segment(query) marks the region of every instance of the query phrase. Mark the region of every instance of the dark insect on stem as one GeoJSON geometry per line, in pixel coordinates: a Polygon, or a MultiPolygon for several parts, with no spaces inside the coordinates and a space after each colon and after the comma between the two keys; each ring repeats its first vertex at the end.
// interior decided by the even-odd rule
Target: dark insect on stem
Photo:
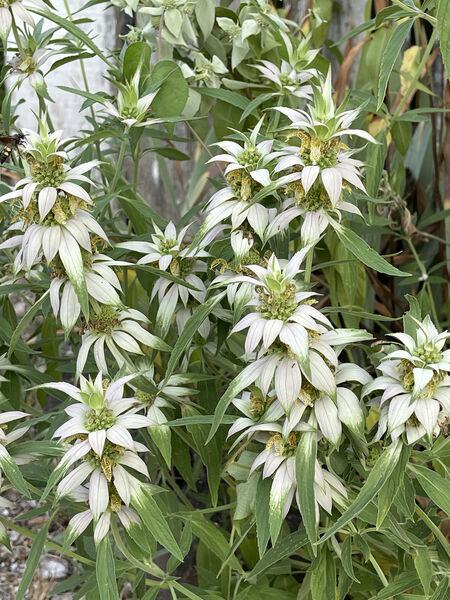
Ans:
{"type": "Polygon", "coordinates": [[[4,146],[0,153],[0,164],[3,164],[9,157],[14,148],[18,148],[25,140],[25,136],[22,132],[18,132],[18,133],[11,136],[0,136],[0,143],[4,144],[4,146]]]}

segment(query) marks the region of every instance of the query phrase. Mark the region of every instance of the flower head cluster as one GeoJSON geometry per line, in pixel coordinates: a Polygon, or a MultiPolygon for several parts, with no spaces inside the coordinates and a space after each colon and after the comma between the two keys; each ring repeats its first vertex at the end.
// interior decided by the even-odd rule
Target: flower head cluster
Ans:
{"type": "MultiPolygon", "coordinates": [[[[144,461],[138,456],[138,452],[147,452],[147,447],[133,439],[129,430],[145,428],[153,423],[148,417],[138,414],[139,406],[134,397],[124,397],[124,385],[135,376],[123,377],[112,383],[104,382],[101,371],[94,381],[81,378],[80,388],[68,383],[50,383],[39,387],[61,391],[76,401],[65,410],[71,418],[54,432],[54,437],[67,442],[67,449],[55,471],[55,483],[61,476],[65,475],[58,485],[56,492],[58,498],[78,492],[80,486],[89,478],[87,498],[91,517],[98,523],[101,516],[111,511],[116,512],[138,500],[142,493],[143,483],[127,470],[131,469],[149,479],[149,474],[144,461]],[[71,469],[78,461],[82,461],[79,465],[71,469]]],[[[109,527],[109,517],[102,517],[107,521],[109,527]]]]}
{"type": "Polygon", "coordinates": [[[381,411],[376,439],[379,439],[386,434],[395,440],[405,432],[408,445],[439,431],[439,427],[448,422],[450,415],[450,349],[445,349],[446,340],[450,334],[446,331],[439,333],[428,315],[422,322],[416,320],[417,328],[413,335],[402,333],[392,334],[399,348],[387,354],[377,367],[382,374],[364,388],[364,394],[368,395],[377,390],[383,391],[382,396],[377,398],[381,411]]]}
{"type": "Polygon", "coordinates": [[[181,64],[181,69],[185,78],[187,79],[191,79],[198,84],[213,88],[219,88],[221,84],[221,76],[229,71],[226,66],[215,54],[210,60],[201,53],[199,52],[194,52],[194,63],[192,67],[185,63],[181,64]]]}
{"type": "Polygon", "coordinates": [[[84,174],[98,164],[94,160],[71,169],[66,163],[67,155],[61,148],[61,132],[49,133],[45,124],[40,122],[40,134],[28,132],[29,138],[24,150],[29,175],[18,182],[14,190],[0,197],[1,203],[11,199],[15,203],[20,200],[16,219],[9,231],[21,229],[24,233],[7,240],[0,247],[5,248],[20,247],[19,252],[15,260],[16,273],[24,268],[29,270],[43,254],[49,264],[58,257],[72,281],[81,277],[83,267],[82,250],[91,253],[91,233],[106,241],[107,237],[102,228],[88,212],[88,208],[92,201],[85,189],[78,182],[93,184],[84,174]]]}
{"type": "MultiPolygon", "coordinates": [[[[199,245],[193,248],[183,242],[184,238],[189,226],[184,227],[178,235],[173,223],[169,223],[163,232],[154,224],[155,233],[152,237],[152,242],[141,241],[134,241],[117,244],[117,247],[123,248],[144,254],[137,264],[158,263],[159,268],[184,281],[187,285],[173,281],[169,278],[159,277],[152,290],[151,298],[158,297],[159,305],[156,322],[158,330],[165,336],[180,299],[184,308],[177,311],[177,322],[181,331],[190,313],[190,307],[200,304],[206,299],[206,286],[198,274],[206,272],[207,266],[203,259],[209,256],[204,249],[216,236],[220,232],[220,228],[213,228],[201,241],[199,245]]],[[[206,338],[209,330],[209,321],[205,320],[198,332],[206,338]]]]}
{"type": "MultiPolygon", "coordinates": [[[[283,267],[273,254],[266,267],[248,264],[246,268],[256,276],[239,275],[233,280],[249,283],[254,287],[254,296],[248,303],[251,311],[234,326],[233,333],[249,328],[244,345],[247,358],[260,347],[252,363],[243,370],[242,377],[249,384],[258,380],[263,394],[267,395],[274,385],[277,397],[285,411],[289,415],[301,393],[303,382],[332,398],[336,397],[336,374],[338,362],[334,347],[370,338],[366,332],[347,330],[332,330],[332,325],[326,317],[314,307],[314,292],[301,290],[296,277],[300,271],[300,264],[309,250],[308,246],[294,255],[283,267]]],[[[216,282],[234,281],[220,275],[216,282]]]]}
{"type": "Polygon", "coordinates": [[[124,84],[117,82],[114,84],[118,87],[117,100],[117,108],[112,102],[105,100],[103,104],[107,113],[122,122],[128,128],[139,125],[144,121],[148,121],[151,103],[158,92],[158,90],[150,92],[142,96],[140,92],[140,82],[141,76],[140,69],[137,69],[131,81],[124,84]]]}
{"type": "Polygon", "coordinates": [[[272,152],[273,140],[264,140],[257,143],[258,136],[263,122],[263,117],[255,127],[249,137],[238,131],[234,130],[236,135],[243,139],[243,145],[233,141],[224,141],[215,143],[227,154],[221,154],[212,158],[209,162],[224,162],[228,163],[225,173],[232,188],[240,195],[243,200],[247,200],[255,193],[255,183],[257,188],[266,186],[271,184],[270,172],[267,167],[276,158],[281,154],[278,152],[272,152]]]}
{"type": "Polygon", "coordinates": [[[151,0],[151,5],[140,8],[138,13],[150,15],[155,26],[162,28],[162,36],[169,44],[185,46],[191,43],[196,43],[197,35],[192,20],[195,4],[192,0],[151,0]]]}
{"type": "Polygon", "coordinates": [[[285,208],[293,204],[298,207],[298,214],[304,217],[302,236],[305,242],[315,242],[327,227],[329,220],[336,216],[340,219],[340,210],[361,214],[358,209],[350,203],[343,200],[343,189],[351,190],[352,186],[366,193],[359,170],[363,163],[351,157],[353,152],[342,140],[342,136],[357,136],[374,143],[373,137],[364,130],[350,128],[351,124],[360,113],[359,109],[345,111],[340,108],[336,109],[332,98],[331,77],[330,72],[322,86],[314,90],[314,101],[308,105],[307,110],[299,110],[282,107],[276,109],[288,117],[291,122],[288,139],[296,142],[296,145],[287,146],[282,150],[283,156],[279,161],[274,171],[278,173],[288,170],[299,173],[299,178],[288,186],[287,194],[294,198],[286,204],[285,208]]]}
{"type": "Polygon", "coordinates": [[[5,37],[9,32],[13,22],[13,18],[19,20],[33,28],[35,27],[35,21],[29,9],[40,9],[45,11],[49,8],[43,0],[2,0],[0,3],[0,36],[5,37]]]}
{"type": "Polygon", "coordinates": [[[266,60],[262,60],[260,64],[254,66],[268,81],[275,85],[277,90],[276,95],[294,96],[300,99],[312,99],[313,88],[309,85],[303,85],[307,82],[316,74],[312,70],[306,71],[297,71],[287,60],[282,60],[280,67],[266,60]]]}
{"type": "MultiPolygon", "coordinates": [[[[82,250],[84,276],[89,302],[98,308],[98,304],[116,307],[121,305],[119,294],[121,290],[120,282],[113,268],[127,263],[113,260],[101,253],[93,254],[82,250]]],[[[52,261],[53,275],[50,287],[50,296],[51,304],[55,317],[59,317],[65,331],[70,332],[80,316],[81,306],[74,286],[60,260],[52,261]]]]}
{"type": "Polygon", "coordinates": [[[135,309],[122,308],[106,303],[90,313],[90,317],[86,325],[77,359],[77,374],[82,372],[90,350],[93,345],[95,361],[99,370],[107,374],[108,370],[105,355],[105,345],[111,352],[117,365],[121,367],[127,363],[129,353],[143,356],[144,352],[140,345],[151,349],[170,350],[169,346],[140,325],[140,323],[150,324],[148,318],[142,313],[135,309]]]}
{"type": "MultiPolygon", "coordinates": [[[[264,448],[255,459],[251,468],[251,473],[263,465],[262,478],[273,478],[270,492],[269,509],[271,516],[271,535],[274,542],[279,532],[279,527],[273,526],[285,518],[291,506],[295,495],[297,504],[299,506],[296,472],[296,451],[301,436],[301,432],[292,432],[287,435],[283,434],[275,429],[259,434],[257,441],[265,444],[264,448]]],[[[326,468],[316,459],[314,475],[314,493],[316,520],[319,521],[320,508],[331,514],[334,503],[345,507],[347,497],[347,493],[343,483],[339,477],[326,468]]]]}

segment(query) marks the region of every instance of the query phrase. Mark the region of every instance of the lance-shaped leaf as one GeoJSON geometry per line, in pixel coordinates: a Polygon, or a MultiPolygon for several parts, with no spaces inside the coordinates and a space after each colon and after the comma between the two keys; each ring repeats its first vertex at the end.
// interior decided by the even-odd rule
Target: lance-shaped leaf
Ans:
{"type": "Polygon", "coordinates": [[[410,31],[415,19],[409,18],[396,26],[383,53],[380,68],[378,86],[378,99],[377,110],[380,109],[384,99],[389,79],[400,51],[410,31]]]}
{"type": "Polygon", "coordinates": [[[308,422],[313,430],[302,433],[296,452],[296,470],[297,490],[302,518],[309,541],[313,544],[317,541],[317,537],[316,505],[315,501],[314,484],[315,466],[317,454],[317,432],[313,429],[317,427],[317,422],[312,412],[308,422]]]}
{"type": "Polygon", "coordinates": [[[392,473],[400,457],[402,445],[399,439],[393,444],[381,454],[370,472],[366,481],[362,487],[358,495],[353,502],[335,523],[328,530],[319,541],[323,542],[328,539],[344,527],[366,507],[376,495],[386,482],[392,473]]]}
{"type": "Polygon", "coordinates": [[[329,222],[334,228],[339,239],[348,251],[349,251],[363,263],[378,272],[393,276],[399,276],[406,277],[411,274],[401,271],[389,263],[373,249],[361,238],[354,232],[350,229],[345,227],[334,221],[329,222]]]}
{"type": "Polygon", "coordinates": [[[108,536],[105,536],[97,547],[96,572],[96,576],[100,600],[119,600],[119,594],[116,581],[115,566],[115,561],[110,542],[108,536]]]}
{"type": "Polygon", "coordinates": [[[14,487],[29,499],[31,496],[26,483],[19,469],[13,460],[4,446],[0,443],[0,469],[3,470],[9,480],[14,487]]]}
{"type": "Polygon", "coordinates": [[[198,330],[201,325],[214,308],[220,301],[226,293],[226,291],[221,292],[221,293],[210,298],[196,309],[186,323],[181,334],[174,346],[167,366],[164,380],[160,388],[163,389],[173,372],[179,360],[189,345],[194,335],[198,330]]]}
{"type": "Polygon", "coordinates": [[[166,520],[160,508],[148,490],[143,487],[143,493],[138,495],[133,498],[132,503],[138,512],[144,524],[155,539],[173,555],[179,560],[183,562],[183,555],[166,520]]]}
{"type": "Polygon", "coordinates": [[[14,351],[18,343],[20,342],[22,333],[37,313],[48,297],[50,293],[48,289],[29,309],[22,318],[20,322],[12,334],[9,346],[8,353],[8,358],[10,358],[14,351]]]}

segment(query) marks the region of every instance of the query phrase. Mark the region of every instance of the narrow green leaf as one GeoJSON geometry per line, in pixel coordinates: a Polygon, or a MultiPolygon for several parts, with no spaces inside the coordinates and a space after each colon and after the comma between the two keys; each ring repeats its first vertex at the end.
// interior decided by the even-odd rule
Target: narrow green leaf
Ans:
{"type": "Polygon", "coordinates": [[[398,56],[415,20],[416,19],[410,18],[396,26],[392,35],[389,40],[382,57],[379,75],[378,88],[378,93],[377,97],[378,101],[377,110],[379,110],[384,100],[389,79],[398,56]]]}
{"type": "Polygon", "coordinates": [[[381,590],[381,591],[371,598],[371,600],[391,600],[403,592],[419,584],[419,579],[414,571],[409,571],[403,573],[381,590]]]}
{"type": "Polygon", "coordinates": [[[192,315],[188,320],[185,325],[182,332],[174,346],[166,369],[166,373],[161,389],[166,385],[176,366],[179,360],[190,343],[195,333],[207,317],[224,296],[226,293],[226,290],[212,297],[194,310],[192,315]]]}
{"type": "Polygon", "coordinates": [[[430,598],[429,600],[443,600],[448,597],[447,595],[450,582],[450,578],[448,577],[443,577],[439,583],[439,584],[433,594],[430,598]]]}
{"type": "Polygon", "coordinates": [[[427,468],[426,467],[414,464],[409,464],[409,467],[416,476],[421,486],[429,498],[441,509],[448,515],[450,515],[450,478],[446,477],[441,477],[438,473],[427,468]]]}
{"type": "Polygon", "coordinates": [[[273,97],[274,93],[265,93],[259,95],[250,102],[247,106],[242,114],[240,121],[242,122],[244,120],[251,114],[255,111],[256,108],[273,97]]]}
{"type": "Polygon", "coordinates": [[[270,535],[269,522],[269,502],[272,479],[268,477],[263,480],[262,476],[258,482],[255,506],[256,520],[256,525],[258,546],[259,556],[262,557],[265,552],[270,535]]]}
{"type": "Polygon", "coordinates": [[[342,545],[341,558],[341,562],[344,569],[348,576],[355,582],[359,583],[359,580],[355,576],[353,568],[352,557],[352,540],[351,536],[347,536],[344,541],[342,545]]]}
{"type": "Polygon", "coordinates": [[[330,529],[323,535],[320,541],[322,542],[328,539],[341,529],[364,509],[372,500],[387,481],[395,467],[399,459],[402,447],[401,443],[397,441],[381,454],[368,476],[358,495],[353,502],[330,529]]]}
{"type": "Polygon", "coordinates": [[[431,558],[427,547],[424,546],[417,549],[417,554],[414,560],[414,564],[418,575],[425,593],[428,595],[429,593],[431,582],[433,575],[433,568],[431,558]]]}
{"type": "Polygon", "coordinates": [[[311,594],[312,600],[322,600],[335,598],[336,592],[336,569],[334,561],[330,551],[326,545],[324,545],[321,550],[320,558],[311,572],[311,594]]]}
{"type": "Polygon", "coordinates": [[[382,525],[385,518],[400,489],[405,471],[406,465],[409,459],[411,452],[410,447],[405,445],[402,449],[401,457],[396,465],[394,470],[384,486],[379,492],[378,503],[378,513],[376,527],[379,529],[382,525]]]}
{"type": "Polygon", "coordinates": [[[23,573],[18,590],[16,595],[15,600],[23,600],[30,584],[40,560],[43,551],[50,522],[49,520],[46,525],[39,531],[32,545],[27,561],[24,573],[23,573]]]}
{"type": "Polygon", "coordinates": [[[446,71],[448,80],[450,77],[450,14],[448,0],[439,0],[436,17],[438,34],[440,43],[442,58],[446,71]]]}
{"type": "MultiPolygon", "coordinates": [[[[296,475],[298,495],[302,518],[310,543],[315,544],[317,537],[316,504],[315,499],[314,486],[315,466],[317,454],[317,435],[316,431],[308,431],[303,433],[298,444],[296,454],[296,475]]],[[[314,429],[317,425],[313,412],[312,412],[308,424],[314,429]]]]}
{"type": "Polygon", "coordinates": [[[308,539],[306,532],[302,525],[298,531],[292,533],[280,540],[270,549],[269,549],[245,578],[249,580],[254,580],[272,566],[284,558],[294,554],[307,543],[308,539]]]}
{"type": "Polygon", "coordinates": [[[97,547],[96,572],[96,576],[100,600],[119,600],[119,594],[116,581],[115,566],[115,562],[110,542],[108,536],[105,536],[97,547]]]}
{"type": "Polygon", "coordinates": [[[364,264],[378,272],[393,276],[399,276],[406,277],[411,275],[401,271],[389,263],[382,257],[354,232],[350,229],[332,221],[330,221],[340,240],[346,248],[364,264]]]}
{"type": "Polygon", "coordinates": [[[235,556],[230,559],[229,555],[230,545],[228,541],[222,532],[219,526],[214,524],[202,515],[193,513],[186,513],[183,517],[191,522],[193,532],[206,546],[210,551],[222,561],[228,560],[230,567],[242,573],[242,568],[239,562],[235,556]]]}
{"type": "MultiPolygon", "coordinates": [[[[216,436],[207,447],[205,442],[208,434],[208,427],[203,424],[190,424],[186,426],[193,439],[199,455],[207,470],[208,485],[211,497],[212,505],[216,507],[218,499],[218,492],[221,476],[222,456],[223,444],[217,438],[221,436],[216,436]]],[[[184,409],[185,414],[189,416],[199,416],[198,412],[194,407],[186,406],[184,409]]]]}
{"type": "Polygon", "coordinates": [[[141,496],[139,500],[135,500],[135,505],[143,522],[154,538],[174,556],[179,560],[183,562],[183,555],[161,510],[149,491],[146,490],[143,497],[141,496]]]}
{"type": "Polygon", "coordinates": [[[193,285],[167,271],[164,271],[150,265],[133,264],[128,267],[123,268],[130,268],[134,270],[142,270],[166,279],[176,283],[194,291],[198,291],[196,287],[193,285]]]}
{"type": "Polygon", "coordinates": [[[200,88],[193,88],[197,91],[203,95],[215,98],[223,101],[233,106],[239,107],[240,109],[245,110],[247,106],[250,102],[246,97],[238,93],[233,91],[220,88],[214,88],[202,87],[200,88]]]}
{"type": "Polygon", "coordinates": [[[114,66],[108,60],[103,53],[93,41],[92,37],[90,36],[68,19],[61,16],[58,13],[54,12],[39,10],[32,11],[54,22],[70,33],[75,36],[75,38],[81,41],[97,55],[102,60],[109,66],[114,66]]]}
{"type": "Polygon", "coordinates": [[[29,309],[22,318],[20,322],[14,331],[11,338],[8,351],[8,358],[10,358],[14,351],[18,343],[21,339],[21,335],[27,326],[38,312],[41,307],[47,299],[49,295],[49,290],[47,290],[29,309]]]}

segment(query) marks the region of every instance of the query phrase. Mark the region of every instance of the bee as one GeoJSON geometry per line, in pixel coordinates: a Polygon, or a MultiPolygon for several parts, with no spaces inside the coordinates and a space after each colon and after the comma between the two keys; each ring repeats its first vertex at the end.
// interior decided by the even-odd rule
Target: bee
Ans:
{"type": "Polygon", "coordinates": [[[0,136],[0,143],[4,144],[3,148],[0,152],[0,164],[3,164],[9,157],[11,153],[14,148],[18,148],[25,140],[25,134],[19,131],[18,133],[11,136],[0,136]]]}

